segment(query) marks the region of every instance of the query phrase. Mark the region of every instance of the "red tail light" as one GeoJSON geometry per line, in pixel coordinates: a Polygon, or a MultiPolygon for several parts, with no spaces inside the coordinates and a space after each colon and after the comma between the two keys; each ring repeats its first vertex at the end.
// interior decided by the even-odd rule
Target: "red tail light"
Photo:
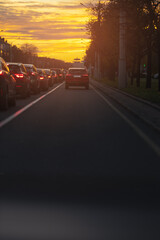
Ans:
{"type": "Polygon", "coordinates": [[[17,88],[21,88],[23,86],[20,85],[16,85],[17,88]]]}
{"type": "Polygon", "coordinates": [[[84,77],[88,77],[88,74],[83,74],[82,76],[84,77]]]}
{"type": "Polygon", "coordinates": [[[42,76],[40,76],[40,80],[43,80],[45,78],[42,76]]]}
{"type": "Polygon", "coordinates": [[[18,78],[23,78],[25,76],[22,74],[16,74],[14,75],[18,78]]]}
{"type": "Polygon", "coordinates": [[[31,72],[31,75],[35,75],[35,73],[33,72],[31,72]]]}
{"type": "Polygon", "coordinates": [[[0,75],[3,75],[3,71],[0,71],[0,75]]]}
{"type": "Polygon", "coordinates": [[[49,78],[51,78],[50,74],[48,77],[49,78]]]}
{"type": "Polygon", "coordinates": [[[66,74],[66,77],[71,77],[73,75],[71,74],[66,74]]]}
{"type": "Polygon", "coordinates": [[[59,74],[59,76],[62,76],[62,74],[59,74]]]}

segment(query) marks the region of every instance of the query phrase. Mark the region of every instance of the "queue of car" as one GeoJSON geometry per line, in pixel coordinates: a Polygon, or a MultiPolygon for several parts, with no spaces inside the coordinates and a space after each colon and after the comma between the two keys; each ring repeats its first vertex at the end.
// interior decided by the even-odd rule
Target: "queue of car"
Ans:
{"type": "Polygon", "coordinates": [[[61,82],[65,80],[65,88],[67,89],[71,86],[83,86],[87,89],[89,89],[89,77],[86,68],[69,68],[67,72],[59,68],[55,68],[47,69],[37,68],[32,64],[28,64],[8,62],[6,63],[3,58],[0,57],[0,110],[7,110],[10,105],[12,106],[16,105],[16,96],[19,95],[23,98],[29,97],[32,94],[36,94],[41,92],[39,91],[46,91],[56,83],[61,82]]]}
{"type": "Polygon", "coordinates": [[[18,63],[8,62],[6,63],[3,58],[0,57],[0,110],[6,110],[11,106],[16,105],[16,99],[17,95],[19,95],[23,98],[29,97],[32,94],[36,94],[40,92],[41,91],[46,91],[51,87],[52,87],[54,83],[58,83],[63,79],[58,77],[59,72],[56,71],[56,69],[46,69],[38,68],[38,69],[32,64],[28,64],[18,63]]]}

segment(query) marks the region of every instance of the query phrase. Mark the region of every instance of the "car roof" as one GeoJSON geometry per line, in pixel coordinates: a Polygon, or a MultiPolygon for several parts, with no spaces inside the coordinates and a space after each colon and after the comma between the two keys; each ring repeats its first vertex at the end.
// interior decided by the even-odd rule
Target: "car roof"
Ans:
{"type": "Polygon", "coordinates": [[[23,64],[26,66],[30,67],[34,66],[34,64],[23,64]]]}
{"type": "Polygon", "coordinates": [[[77,68],[73,67],[75,68],[70,68],[67,70],[86,70],[86,68],[77,68]]]}
{"type": "Polygon", "coordinates": [[[5,62],[9,65],[18,65],[19,66],[23,64],[21,63],[17,63],[9,62],[5,62]]]}

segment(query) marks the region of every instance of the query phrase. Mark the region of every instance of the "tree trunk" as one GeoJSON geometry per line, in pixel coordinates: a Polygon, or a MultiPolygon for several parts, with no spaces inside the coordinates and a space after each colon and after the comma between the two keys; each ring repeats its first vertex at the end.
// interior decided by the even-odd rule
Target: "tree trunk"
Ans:
{"type": "Polygon", "coordinates": [[[139,50],[137,57],[137,65],[136,78],[136,83],[137,87],[140,87],[140,71],[141,59],[140,52],[139,50]]]}
{"type": "Polygon", "coordinates": [[[147,75],[146,84],[146,88],[151,88],[151,83],[152,67],[152,34],[154,30],[153,21],[153,16],[154,16],[153,12],[152,5],[151,1],[148,2],[149,17],[150,19],[149,18],[150,23],[149,24],[149,28],[147,43],[148,52],[147,63],[147,75]]]}
{"type": "Polygon", "coordinates": [[[158,43],[158,91],[160,91],[160,29],[158,29],[158,39],[157,37],[158,43]]]}
{"type": "Polygon", "coordinates": [[[151,33],[148,39],[148,49],[147,64],[147,75],[146,84],[146,88],[151,88],[151,81],[152,67],[152,53],[151,38],[151,33]]]}
{"type": "Polygon", "coordinates": [[[135,73],[136,59],[137,58],[135,58],[132,64],[132,68],[131,77],[131,85],[133,85],[135,73]]]}

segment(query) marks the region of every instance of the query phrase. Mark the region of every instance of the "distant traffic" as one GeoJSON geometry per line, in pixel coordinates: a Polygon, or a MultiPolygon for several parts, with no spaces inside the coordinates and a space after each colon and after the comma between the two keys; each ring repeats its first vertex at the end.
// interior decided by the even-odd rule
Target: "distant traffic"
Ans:
{"type": "Polygon", "coordinates": [[[0,110],[7,110],[11,106],[15,106],[16,104],[17,97],[26,98],[30,97],[31,94],[37,94],[43,91],[48,91],[51,86],[52,88],[54,84],[61,83],[65,80],[65,87],[67,90],[69,86],[84,86],[87,90],[89,87],[89,77],[86,68],[70,68],[66,70],[59,68],[54,68],[54,67],[50,69],[36,68],[36,66],[32,64],[15,63],[11,62],[5,62],[3,58],[0,58],[0,110]]]}

